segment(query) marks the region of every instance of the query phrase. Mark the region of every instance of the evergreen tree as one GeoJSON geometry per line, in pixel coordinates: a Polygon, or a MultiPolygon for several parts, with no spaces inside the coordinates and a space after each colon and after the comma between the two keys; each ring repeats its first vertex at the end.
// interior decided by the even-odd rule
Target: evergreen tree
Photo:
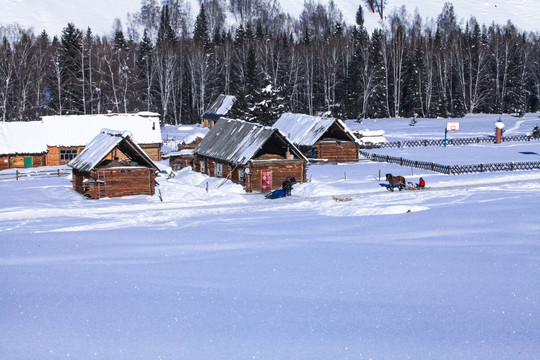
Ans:
{"type": "Polygon", "coordinates": [[[382,29],[375,29],[372,35],[369,58],[370,67],[373,69],[373,89],[369,98],[369,106],[367,110],[367,116],[375,118],[388,117],[388,110],[386,104],[386,100],[387,88],[385,79],[384,58],[383,60],[384,35],[382,29]]]}
{"type": "Polygon", "coordinates": [[[172,43],[176,41],[176,36],[174,31],[171,26],[169,14],[169,10],[168,5],[164,5],[162,9],[160,20],[160,22],[156,44],[158,46],[165,43],[172,43]]]}
{"type": "Polygon", "coordinates": [[[193,38],[194,42],[203,46],[207,52],[210,51],[210,38],[208,32],[208,28],[206,15],[205,8],[203,3],[200,8],[199,14],[197,16],[194,31],[193,38]]]}
{"type": "Polygon", "coordinates": [[[505,108],[505,112],[510,113],[515,113],[521,118],[527,110],[527,102],[526,85],[525,68],[523,60],[524,56],[523,55],[525,44],[525,42],[522,38],[520,42],[514,43],[514,55],[511,59],[509,69],[508,89],[504,100],[505,108]]]}
{"type": "Polygon", "coordinates": [[[143,90],[141,95],[142,101],[146,106],[144,107],[146,111],[150,111],[152,107],[154,94],[153,87],[153,58],[152,56],[154,48],[146,30],[145,30],[140,44],[138,48],[137,60],[138,76],[141,81],[143,90]]]}
{"type": "Polygon", "coordinates": [[[122,30],[117,30],[115,33],[114,40],[114,44],[115,48],[119,50],[128,51],[128,45],[126,41],[122,30]]]}
{"type": "Polygon", "coordinates": [[[60,70],[60,84],[63,93],[62,102],[63,113],[75,114],[79,114],[83,113],[82,95],[82,55],[82,39],[83,35],[81,30],[77,29],[72,23],[69,23],[62,33],[59,50],[60,70]]]}

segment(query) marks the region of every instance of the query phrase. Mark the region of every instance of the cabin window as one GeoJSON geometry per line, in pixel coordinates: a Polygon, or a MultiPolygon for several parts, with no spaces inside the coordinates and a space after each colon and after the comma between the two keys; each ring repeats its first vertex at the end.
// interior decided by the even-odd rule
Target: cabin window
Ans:
{"type": "Polygon", "coordinates": [[[272,171],[262,171],[262,190],[271,190],[272,184],[272,171]]]}
{"type": "Polygon", "coordinates": [[[244,169],[239,169],[238,172],[238,176],[241,183],[245,182],[245,173],[244,169]]]}
{"type": "Polygon", "coordinates": [[[77,150],[75,149],[67,149],[63,150],[60,150],[60,163],[62,164],[66,164],[77,156],[77,150]]]}
{"type": "Polygon", "coordinates": [[[219,177],[223,177],[223,168],[222,164],[218,163],[215,164],[215,168],[216,176],[219,177]]]}
{"type": "Polygon", "coordinates": [[[206,173],[206,165],[204,160],[201,160],[200,163],[200,172],[202,173],[206,173]]]}

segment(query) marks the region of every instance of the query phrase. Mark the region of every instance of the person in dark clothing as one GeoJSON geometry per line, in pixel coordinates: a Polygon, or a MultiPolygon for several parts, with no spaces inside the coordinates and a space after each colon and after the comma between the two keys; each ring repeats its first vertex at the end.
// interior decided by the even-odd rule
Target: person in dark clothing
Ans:
{"type": "Polygon", "coordinates": [[[284,196],[289,196],[291,195],[292,185],[296,182],[294,178],[295,177],[288,176],[284,182],[282,184],[282,189],[284,193],[284,196]]]}

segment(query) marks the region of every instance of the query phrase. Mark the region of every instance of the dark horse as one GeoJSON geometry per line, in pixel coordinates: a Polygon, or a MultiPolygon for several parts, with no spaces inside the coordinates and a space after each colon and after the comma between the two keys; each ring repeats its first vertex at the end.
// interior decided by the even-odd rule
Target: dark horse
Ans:
{"type": "Polygon", "coordinates": [[[404,177],[402,176],[394,176],[391,174],[386,174],[386,179],[389,183],[389,190],[394,191],[393,188],[396,183],[399,187],[400,192],[402,189],[402,188],[406,187],[406,182],[404,177]]]}

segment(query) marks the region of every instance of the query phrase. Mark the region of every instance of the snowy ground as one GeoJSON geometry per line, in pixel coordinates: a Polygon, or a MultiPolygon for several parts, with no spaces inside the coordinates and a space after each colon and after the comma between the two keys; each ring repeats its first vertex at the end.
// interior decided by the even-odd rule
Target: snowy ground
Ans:
{"type": "MultiPolygon", "coordinates": [[[[163,202],[158,197],[138,196],[117,199],[85,200],[72,190],[69,176],[0,181],[0,359],[40,359],[492,359],[537,359],[540,355],[540,210],[540,171],[451,176],[382,163],[362,162],[344,165],[311,165],[308,172],[311,182],[296,185],[290,198],[267,200],[260,194],[245,194],[239,186],[182,169],[173,180],[159,179],[163,202]],[[431,191],[387,192],[378,178],[379,172],[401,174],[413,182],[423,175],[431,191]],[[331,196],[350,197],[352,201],[336,202],[331,196]]],[[[357,129],[385,130],[388,140],[444,136],[444,120],[420,119],[416,127],[408,127],[409,119],[389,119],[347,123],[357,129]]],[[[429,160],[442,163],[468,162],[473,147],[403,149],[412,158],[433,154],[429,160]]],[[[482,156],[484,162],[497,162],[496,157],[519,157],[521,152],[540,153],[540,141],[486,146],[482,156]]],[[[475,116],[462,119],[462,135],[491,136],[497,117],[475,116]]],[[[523,119],[502,117],[509,134],[529,133],[539,118],[535,113],[523,119]]],[[[188,130],[169,127],[164,130],[171,138],[188,130]]]]}

